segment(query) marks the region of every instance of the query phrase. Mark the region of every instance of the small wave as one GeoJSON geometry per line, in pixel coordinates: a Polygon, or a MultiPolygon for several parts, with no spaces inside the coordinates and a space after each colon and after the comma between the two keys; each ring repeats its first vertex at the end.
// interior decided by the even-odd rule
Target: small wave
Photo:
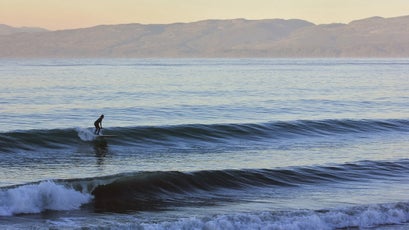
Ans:
{"type": "Polygon", "coordinates": [[[24,185],[19,187],[7,189],[0,189],[0,216],[10,216],[16,214],[41,213],[46,210],[72,210],[79,209],[81,205],[89,202],[93,197],[89,194],[79,192],[71,188],[68,188],[62,185],[57,184],[51,181],[47,181],[36,184],[24,185]]]}
{"type": "MultiPolygon", "coordinates": [[[[272,140],[278,140],[311,137],[323,137],[334,135],[347,135],[357,133],[363,133],[367,134],[385,132],[409,132],[409,120],[319,120],[315,121],[307,120],[298,120],[296,121],[276,122],[248,124],[193,124],[169,126],[122,127],[104,129],[108,133],[120,137],[112,139],[111,143],[119,145],[129,145],[146,147],[159,146],[178,147],[191,143],[196,146],[201,144],[205,145],[217,143],[236,144],[243,140],[261,142],[268,142],[272,140]]],[[[35,150],[42,148],[56,149],[76,146],[82,142],[94,141],[95,137],[91,128],[73,128],[69,129],[35,130],[9,132],[7,133],[0,133],[0,151],[35,150]]]]}
{"type": "Polygon", "coordinates": [[[113,130],[126,138],[135,139],[137,138],[142,140],[155,142],[176,139],[191,139],[205,141],[219,141],[235,139],[246,139],[250,140],[271,139],[279,139],[303,137],[308,136],[321,136],[341,134],[374,132],[393,131],[409,131],[409,120],[319,120],[315,121],[311,120],[298,120],[296,121],[274,122],[255,124],[213,124],[207,125],[197,124],[173,126],[146,127],[130,128],[120,128],[113,130]]]}
{"type": "Polygon", "coordinates": [[[79,138],[75,129],[53,129],[51,130],[27,130],[17,131],[5,133],[0,133],[0,151],[7,152],[12,152],[22,150],[31,151],[35,151],[42,148],[53,149],[57,149],[68,148],[74,144],[79,142],[79,138]]]}

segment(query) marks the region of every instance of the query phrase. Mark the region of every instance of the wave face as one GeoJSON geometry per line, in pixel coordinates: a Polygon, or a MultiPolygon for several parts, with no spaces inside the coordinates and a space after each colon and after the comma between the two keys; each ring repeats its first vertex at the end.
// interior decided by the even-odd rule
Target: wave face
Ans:
{"type": "Polygon", "coordinates": [[[25,213],[40,213],[46,210],[71,210],[78,209],[85,204],[93,205],[94,210],[102,212],[119,212],[155,210],[200,203],[225,202],[226,196],[233,200],[231,190],[239,197],[241,191],[251,191],[255,189],[290,188],[305,185],[321,186],[321,184],[359,182],[373,180],[392,180],[409,174],[409,160],[401,160],[397,162],[384,162],[368,161],[330,166],[300,167],[293,167],[278,169],[209,170],[189,172],[170,171],[142,172],[128,173],[96,178],[48,181],[0,189],[0,216],[6,216],[25,213]]]}
{"type": "MultiPolygon", "coordinates": [[[[359,133],[366,134],[384,132],[409,132],[409,120],[320,120],[316,121],[308,120],[299,120],[297,121],[275,122],[256,124],[211,124],[209,125],[199,124],[168,126],[134,127],[125,127],[104,129],[104,132],[118,136],[118,138],[113,138],[110,142],[118,145],[153,146],[157,145],[162,146],[178,146],[184,143],[194,142],[195,144],[218,143],[233,143],[244,140],[261,142],[265,141],[309,137],[319,137],[335,135],[343,135],[359,133]]],[[[67,148],[79,145],[79,143],[99,140],[93,134],[91,128],[72,128],[70,129],[35,130],[0,133],[0,151],[10,152],[22,150],[30,151],[35,151],[42,148],[51,149],[56,149],[67,148]]]]}
{"type": "MultiPolygon", "coordinates": [[[[335,184],[344,183],[359,183],[370,180],[392,180],[409,175],[409,158],[393,162],[379,161],[364,161],[353,163],[326,166],[294,167],[271,169],[211,170],[189,172],[169,171],[143,172],[127,173],[103,177],[46,181],[0,189],[0,216],[8,216],[31,213],[40,213],[50,210],[62,211],[66,210],[91,209],[95,212],[112,213],[124,213],[138,211],[155,211],[176,207],[213,205],[218,203],[233,202],[247,192],[264,191],[272,191],[273,195],[277,190],[298,187],[306,185],[313,186],[318,188],[329,183],[335,184]]],[[[168,222],[139,222],[134,219],[125,225],[118,223],[106,227],[113,228],[184,229],[196,228],[247,229],[259,228],[278,229],[313,229],[362,228],[393,224],[400,224],[409,222],[409,203],[405,202],[396,203],[361,205],[334,209],[258,212],[221,214],[208,217],[196,217],[184,218],[168,222]]],[[[55,221],[56,227],[76,227],[61,223],[55,221]]]]}
{"type": "Polygon", "coordinates": [[[95,208],[105,211],[121,212],[127,210],[143,210],[160,209],[165,207],[184,204],[188,200],[193,201],[195,197],[199,199],[216,199],[219,190],[232,190],[237,191],[260,188],[267,188],[294,187],[302,185],[319,185],[323,183],[332,183],[362,181],[395,178],[400,176],[409,174],[409,160],[405,160],[398,162],[374,162],[368,161],[335,166],[307,167],[299,167],[280,169],[258,169],[236,170],[223,170],[207,171],[185,172],[170,171],[162,172],[146,172],[118,175],[113,178],[107,178],[110,182],[106,184],[97,186],[92,192],[95,208]]]}

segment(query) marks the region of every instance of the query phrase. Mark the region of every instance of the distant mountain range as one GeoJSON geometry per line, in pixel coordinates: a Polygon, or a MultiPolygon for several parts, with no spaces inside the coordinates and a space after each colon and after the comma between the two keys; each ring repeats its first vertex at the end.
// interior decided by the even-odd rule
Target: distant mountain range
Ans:
{"type": "Polygon", "coordinates": [[[162,57],[166,58],[177,57],[319,57],[409,57],[409,16],[389,18],[374,17],[355,21],[348,24],[332,24],[316,25],[310,22],[296,19],[288,20],[277,19],[257,20],[236,19],[230,20],[208,20],[189,23],[159,24],[144,25],[140,24],[104,25],[89,28],[54,31],[49,31],[39,28],[15,28],[0,24],[0,58],[7,58],[71,58],[116,57],[125,58],[129,57],[140,58],[162,57]]]}

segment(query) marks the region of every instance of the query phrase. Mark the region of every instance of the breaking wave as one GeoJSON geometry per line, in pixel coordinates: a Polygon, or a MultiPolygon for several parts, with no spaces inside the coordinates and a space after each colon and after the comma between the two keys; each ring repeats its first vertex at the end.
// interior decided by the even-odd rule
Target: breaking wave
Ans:
{"type": "Polygon", "coordinates": [[[10,216],[16,214],[40,213],[47,210],[70,210],[79,209],[81,205],[90,202],[92,198],[92,194],[83,193],[56,183],[51,181],[46,181],[36,184],[30,184],[8,189],[0,189],[0,216],[10,216]]]}
{"type": "Polygon", "coordinates": [[[231,190],[237,195],[242,191],[269,188],[282,188],[309,185],[319,186],[324,183],[359,182],[370,180],[391,180],[409,174],[409,160],[404,159],[397,162],[365,161],[354,163],[328,166],[298,167],[271,169],[213,170],[187,172],[171,171],[139,172],[127,173],[102,177],[79,179],[45,181],[36,183],[11,187],[0,188],[0,216],[4,216],[28,213],[40,213],[46,210],[71,210],[78,209],[85,204],[92,205],[94,210],[102,212],[118,212],[158,210],[176,206],[182,206],[201,203],[224,202],[232,195],[231,190]]]}

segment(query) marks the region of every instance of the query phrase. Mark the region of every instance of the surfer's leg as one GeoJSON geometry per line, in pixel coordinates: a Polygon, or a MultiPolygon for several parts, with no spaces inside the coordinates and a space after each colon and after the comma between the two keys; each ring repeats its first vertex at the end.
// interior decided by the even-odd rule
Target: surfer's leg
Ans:
{"type": "Polygon", "coordinates": [[[98,123],[96,122],[94,122],[94,125],[95,129],[94,134],[99,134],[99,131],[100,127],[98,123]]]}

